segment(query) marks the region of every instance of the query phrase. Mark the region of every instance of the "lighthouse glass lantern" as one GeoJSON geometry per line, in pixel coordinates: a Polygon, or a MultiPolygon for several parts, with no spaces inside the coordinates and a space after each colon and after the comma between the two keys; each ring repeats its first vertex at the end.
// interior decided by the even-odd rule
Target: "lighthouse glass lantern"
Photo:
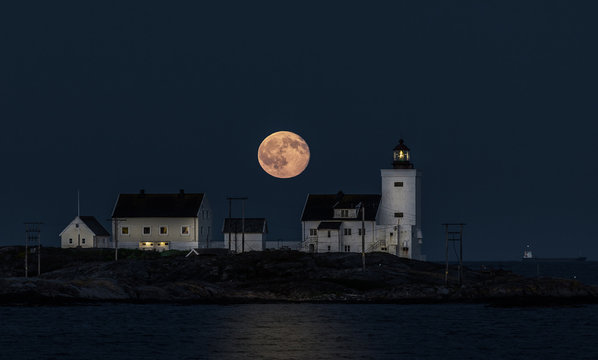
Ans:
{"type": "Polygon", "coordinates": [[[403,168],[412,169],[413,165],[410,161],[410,152],[408,147],[404,144],[404,140],[400,139],[398,145],[394,148],[393,153],[393,168],[403,168]]]}

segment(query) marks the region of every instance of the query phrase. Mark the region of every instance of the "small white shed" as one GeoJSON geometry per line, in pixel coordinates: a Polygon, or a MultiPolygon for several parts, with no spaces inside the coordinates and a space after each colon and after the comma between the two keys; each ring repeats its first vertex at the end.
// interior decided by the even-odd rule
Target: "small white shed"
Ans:
{"type": "Polygon", "coordinates": [[[266,247],[266,235],[268,231],[267,226],[266,218],[226,218],[223,225],[224,247],[234,252],[263,251],[266,247]]]}

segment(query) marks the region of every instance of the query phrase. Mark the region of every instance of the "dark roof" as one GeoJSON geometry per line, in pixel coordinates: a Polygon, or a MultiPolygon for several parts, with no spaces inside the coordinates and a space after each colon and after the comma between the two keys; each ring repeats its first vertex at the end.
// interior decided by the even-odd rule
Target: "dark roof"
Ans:
{"type": "Polygon", "coordinates": [[[156,217],[197,217],[198,212],[204,197],[204,193],[181,193],[172,194],[148,194],[144,193],[134,194],[120,194],[114,209],[112,216],[113,218],[156,217]]]}
{"type": "MultiPolygon", "coordinates": [[[[268,233],[267,227],[266,218],[245,218],[245,222],[244,227],[245,233],[268,233]]],[[[241,233],[242,229],[242,218],[225,218],[222,233],[241,233]]]]}
{"type": "Polygon", "coordinates": [[[336,230],[340,229],[342,222],[328,222],[324,221],[319,224],[317,229],[320,230],[336,230]]]}
{"type": "MultiPolygon", "coordinates": [[[[360,202],[365,205],[365,221],[375,221],[376,216],[382,195],[374,194],[345,194],[340,192],[336,194],[309,194],[303,210],[301,221],[311,221],[340,220],[334,217],[334,209],[355,209],[360,202]]],[[[361,220],[361,216],[359,216],[353,220],[361,220]]],[[[345,221],[350,219],[342,219],[345,221]]]]}
{"type": "Polygon", "coordinates": [[[98,221],[94,216],[79,216],[79,217],[92,232],[97,236],[110,236],[110,234],[98,221]]]}

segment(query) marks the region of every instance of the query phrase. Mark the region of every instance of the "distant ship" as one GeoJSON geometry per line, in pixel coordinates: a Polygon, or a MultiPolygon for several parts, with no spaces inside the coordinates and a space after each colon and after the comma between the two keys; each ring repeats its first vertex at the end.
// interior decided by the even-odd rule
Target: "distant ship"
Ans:
{"type": "Polygon", "coordinates": [[[529,246],[528,245],[528,249],[524,251],[522,261],[527,262],[570,262],[585,261],[587,257],[582,257],[560,258],[542,258],[534,257],[531,250],[529,250],[529,246]]]}

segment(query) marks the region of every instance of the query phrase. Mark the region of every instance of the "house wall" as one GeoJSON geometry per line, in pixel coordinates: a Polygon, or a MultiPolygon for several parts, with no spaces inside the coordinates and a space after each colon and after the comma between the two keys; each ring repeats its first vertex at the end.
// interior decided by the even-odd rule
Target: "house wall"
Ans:
{"type": "MultiPolygon", "coordinates": [[[[362,252],[362,237],[359,233],[359,229],[363,226],[361,221],[343,221],[339,230],[330,230],[330,237],[328,237],[328,229],[317,230],[317,235],[310,235],[310,229],[316,229],[321,221],[305,221],[302,226],[303,238],[303,244],[301,248],[302,251],[311,251],[310,245],[313,245],[313,252],[362,252]],[[351,235],[345,234],[345,229],[351,229],[351,235]]],[[[365,252],[381,251],[385,251],[386,246],[384,237],[380,238],[378,234],[379,232],[377,227],[375,221],[365,221],[365,252]]]]}
{"type": "Polygon", "coordinates": [[[61,236],[61,248],[74,248],[80,245],[81,248],[94,248],[94,234],[82,221],[79,225],[79,228],[76,227],[76,223],[72,222],[63,232],[61,236]],[[72,239],[72,243],[69,243],[69,239],[72,239]],[[80,235],[80,243],[78,240],[80,235]],[[86,241],[83,244],[83,239],[86,241]]]}
{"type": "MultiPolygon", "coordinates": [[[[243,239],[242,233],[230,233],[231,241],[230,250],[238,253],[242,252],[243,246],[245,252],[252,251],[263,251],[265,248],[265,235],[258,233],[245,233],[244,238],[244,247],[243,244],[243,239]]],[[[223,233],[224,244],[225,248],[228,248],[229,237],[229,233],[223,233]]]]}
{"type": "Polygon", "coordinates": [[[213,213],[209,202],[205,194],[198,212],[197,217],[197,230],[198,248],[207,248],[214,247],[211,243],[214,238],[214,229],[212,225],[213,213]]]}
{"type": "Polygon", "coordinates": [[[94,242],[96,248],[113,248],[113,244],[111,240],[110,236],[96,236],[94,242]]]}
{"type": "Polygon", "coordinates": [[[167,249],[182,250],[188,250],[194,248],[198,248],[199,230],[200,232],[199,223],[206,227],[206,222],[198,222],[198,218],[189,217],[187,218],[123,218],[118,220],[118,229],[115,229],[115,221],[113,218],[113,233],[118,241],[118,247],[136,249],[140,248],[140,242],[153,242],[155,243],[168,242],[167,249]],[[185,235],[181,233],[182,226],[190,226],[189,234],[185,235]],[[143,227],[150,226],[150,234],[142,234],[143,227]],[[160,226],[167,226],[167,234],[160,234],[160,226]],[[128,228],[128,234],[122,234],[124,227],[128,228]]]}

